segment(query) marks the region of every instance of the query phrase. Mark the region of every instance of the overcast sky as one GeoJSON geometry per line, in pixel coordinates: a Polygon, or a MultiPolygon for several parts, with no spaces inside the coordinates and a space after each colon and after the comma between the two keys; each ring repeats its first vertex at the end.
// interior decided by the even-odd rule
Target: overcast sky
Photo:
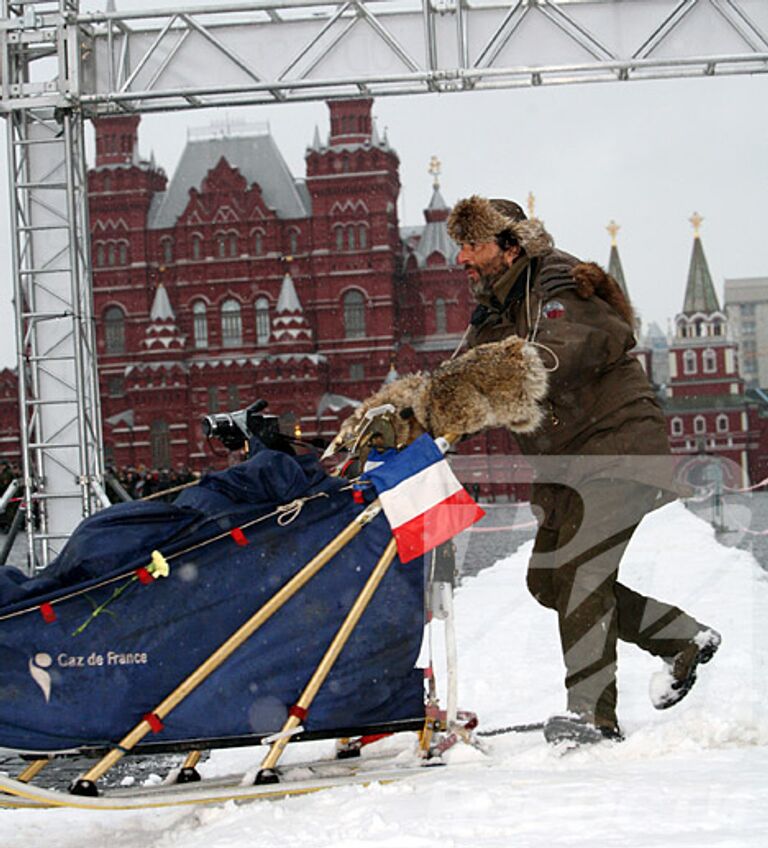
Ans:
{"type": "MultiPolygon", "coordinates": [[[[402,190],[400,206],[400,225],[419,224],[431,194],[430,157],[437,154],[442,163],[441,190],[448,204],[472,193],[512,198],[524,203],[529,190],[537,197],[537,211],[561,248],[606,265],[611,241],[604,227],[614,218],[620,225],[619,246],[630,294],[644,321],[656,321],[663,329],[682,304],[693,234],[689,218],[695,210],[703,216],[702,241],[718,294],[722,297],[724,278],[768,276],[768,238],[764,229],[768,196],[768,75],[600,84],[477,93],[386,98],[374,103],[374,115],[400,157],[402,190]]],[[[139,129],[141,155],[154,153],[157,161],[171,176],[186,141],[187,130],[225,119],[267,121],[294,176],[304,176],[304,155],[317,123],[323,139],[328,133],[328,108],[322,103],[144,116],[139,129]]],[[[11,281],[5,274],[0,294],[8,332],[0,334],[0,367],[15,363],[10,315],[11,281]]],[[[0,232],[8,233],[7,172],[0,188],[0,232]]],[[[7,236],[0,239],[0,261],[8,268],[7,236]]],[[[3,134],[0,161],[6,163],[3,134]]]]}

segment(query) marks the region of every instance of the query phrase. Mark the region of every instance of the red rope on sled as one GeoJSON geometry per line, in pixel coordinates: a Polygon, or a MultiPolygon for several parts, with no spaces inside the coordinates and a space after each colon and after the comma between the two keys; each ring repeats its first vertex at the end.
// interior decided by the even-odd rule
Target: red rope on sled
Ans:
{"type": "Polygon", "coordinates": [[[42,617],[45,623],[51,623],[55,621],[57,617],[55,612],[51,604],[46,602],[41,604],[39,608],[42,617]]]}
{"type": "Polygon", "coordinates": [[[247,538],[243,532],[240,528],[234,528],[229,532],[234,541],[240,546],[247,546],[249,543],[247,538]]]}
{"type": "Polygon", "coordinates": [[[154,713],[147,713],[142,717],[144,721],[148,723],[153,733],[159,733],[165,728],[161,718],[154,713]]]}
{"type": "Polygon", "coordinates": [[[308,710],[297,705],[292,705],[288,711],[288,715],[298,718],[300,722],[304,722],[308,714],[308,710]]]}

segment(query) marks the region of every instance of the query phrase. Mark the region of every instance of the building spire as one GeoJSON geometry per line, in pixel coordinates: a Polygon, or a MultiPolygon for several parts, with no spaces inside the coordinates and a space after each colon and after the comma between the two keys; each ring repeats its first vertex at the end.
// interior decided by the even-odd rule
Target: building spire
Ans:
{"type": "Polygon", "coordinates": [[[441,171],[441,162],[436,155],[431,155],[428,171],[433,177],[433,188],[438,191],[440,184],[439,178],[441,171]]]}
{"type": "Polygon", "coordinates": [[[282,283],[277,305],[272,323],[272,343],[281,343],[296,348],[306,345],[312,341],[312,332],[297,293],[293,279],[290,272],[290,263],[288,263],[282,283]]]}
{"type": "Polygon", "coordinates": [[[719,303],[703,248],[700,236],[700,225],[704,219],[695,211],[689,220],[694,228],[694,238],[686,288],[684,303],[682,312],[686,314],[701,313],[708,315],[720,311],[719,303]]]}
{"type": "Polygon", "coordinates": [[[178,352],[184,349],[186,339],[180,332],[176,324],[176,317],[166,289],[162,282],[159,282],[155,291],[150,311],[150,322],[145,330],[145,338],[142,343],[147,352],[164,354],[170,351],[178,352]]]}
{"type": "Polygon", "coordinates": [[[310,149],[315,152],[320,152],[322,146],[321,143],[318,125],[316,123],[314,130],[313,140],[310,149]]]}
{"type": "Polygon", "coordinates": [[[608,273],[616,280],[625,296],[629,299],[628,290],[621,260],[618,249],[617,236],[620,226],[612,219],[606,227],[610,235],[611,239],[611,246],[608,267],[608,273]]]}
{"type": "Polygon", "coordinates": [[[689,220],[693,227],[694,231],[694,238],[699,240],[700,234],[700,228],[704,218],[698,214],[695,210],[689,220]]]}

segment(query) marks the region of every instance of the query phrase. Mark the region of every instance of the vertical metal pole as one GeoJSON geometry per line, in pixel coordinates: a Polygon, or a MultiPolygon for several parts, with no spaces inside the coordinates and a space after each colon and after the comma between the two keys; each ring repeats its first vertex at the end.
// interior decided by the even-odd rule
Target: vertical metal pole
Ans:
{"type": "Polygon", "coordinates": [[[17,29],[3,35],[3,95],[29,82],[38,61],[51,62],[50,46],[54,47],[57,66],[56,89],[37,103],[28,100],[8,105],[12,243],[24,484],[30,519],[27,524],[27,565],[31,573],[37,565],[44,566],[59,552],[77,523],[101,505],[103,484],[102,440],[95,349],[95,335],[90,278],[90,255],[83,115],[78,106],[82,39],[87,37],[72,17],[78,12],[78,0],[3,5],[4,12],[20,23],[17,29]]]}

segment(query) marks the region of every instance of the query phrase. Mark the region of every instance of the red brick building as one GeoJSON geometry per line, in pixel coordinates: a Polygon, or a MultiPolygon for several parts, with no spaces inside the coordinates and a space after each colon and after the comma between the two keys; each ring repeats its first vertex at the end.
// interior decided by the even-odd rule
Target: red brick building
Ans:
{"type": "MultiPolygon", "coordinates": [[[[288,428],[299,427],[304,436],[331,436],[357,400],[375,391],[389,375],[430,367],[450,355],[462,336],[470,310],[469,294],[445,225],[449,211],[436,181],[422,227],[401,230],[398,223],[399,159],[387,140],[378,134],[371,115],[371,99],[330,103],[330,135],[323,143],[317,130],[306,154],[306,178],[293,177],[269,133],[251,126],[192,134],[170,182],[160,167],[138,156],[138,116],[99,119],[96,123],[96,165],[89,173],[94,295],[106,450],[116,464],[209,465],[213,458],[203,439],[198,420],[207,413],[239,408],[263,396],[288,428]]],[[[477,441],[478,452],[507,449],[508,436],[501,434],[477,441]]]]}
{"type": "MultiPolygon", "coordinates": [[[[472,306],[463,271],[456,265],[457,248],[447,235],[448,208],[435,181],[422,226],[401,228],[398,221],[399,161],[387,138],[376,131],[369,99],[330,102],[330,131],[325,142],[317,129],[306,151],[306,176],[292,176],[266,127],[236,126],[192,132],[173,177],[139,155],[139,116],[100,118],[96,123],[96,164],[89,174],[94,298],[105,442],[108,458],[117,465],[170,466],[183,463],[199,469],[222,462],[204,441],[199,422],[206,413],[240,408],[262,397],[282,419],[284,430],[300,429],[305,437],[333,435],[353,404],[399,373],[432,367],[450,355],[461,339],[472,306]]],[[[683,312],[676,318],[677,336],[669,356],[674,372],[665,392],[673,449],[694,454],[707,450],[724,454],[759,480],[766,458],[756,445],[768,442],[768,422],[746,398],[699,238],[695,239],[683,312]]],[[[514,492],[508,481],[527,477],[508,432],[496,431],[464,442],[458,468],[462,480],[485,494],[514,492]]],[[[14,415],[9,414],[15,372],[0,373],[0,430],[12,437],[14,415]]],[[[626,289],[614,232],[609,268],[626,289]]],[[[652,366],[647,351],[637,350],[647,370],[652,366]]]]}

